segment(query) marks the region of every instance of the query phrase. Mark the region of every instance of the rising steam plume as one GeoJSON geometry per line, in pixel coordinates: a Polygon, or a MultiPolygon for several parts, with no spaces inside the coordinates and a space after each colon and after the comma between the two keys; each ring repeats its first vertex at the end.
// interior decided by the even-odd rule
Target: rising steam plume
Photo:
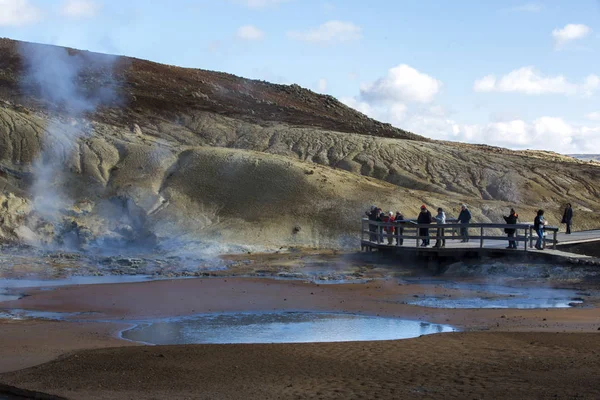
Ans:
{"type": "Polygon", "coordinates": [[[86,118],[101,106],[119,104],[113,69],[117,57],[86,52],[75,51],[59,47],[22,43],[19,49],[24,64],[21,87],[25,93],[32,94],[43,102],[43,106],[49,111],[51,116],[41,141],[41,152],[32,164],[34,180],[31,188],[34,210],[37,214],[55,226],[60,223],[60,210],[72,205],[72,200],[68,198],[63,189],[68,186],[66,170],[70,160],[78,151],[78,141],[92,134],[91,127],[86,118]]]}

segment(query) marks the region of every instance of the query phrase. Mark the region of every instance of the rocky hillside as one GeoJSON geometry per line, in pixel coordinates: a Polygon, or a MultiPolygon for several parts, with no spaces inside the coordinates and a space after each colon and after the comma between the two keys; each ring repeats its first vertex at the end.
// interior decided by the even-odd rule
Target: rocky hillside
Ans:
{"type": "Polygon", "coordinates": [[[135,59],[115,57],[49,46],[27,44],[3,39],[0,43],[0,185],[5,193],[0,212],[0,234],[5,238],[62,246],[110,248],[135,244],[220,252],[246,248],[297,245],[332,247],[357,245],[360,215],[373,203],[414,217],[421,203],[445,207],[451,216],[463,201],[471,206],[477,221],[499,221],[511,206],[518,209],[524,222],[533,219],[536,208],[548,209],[551,222],[557,223],[564,203],[574,202],[576,229],[600,226],[600,166],[547,152],[517,152],[494,147],[432,141],[370,119],[333,99],[296,86],[275,85],[214,72],[168,66],[135,59]]]}

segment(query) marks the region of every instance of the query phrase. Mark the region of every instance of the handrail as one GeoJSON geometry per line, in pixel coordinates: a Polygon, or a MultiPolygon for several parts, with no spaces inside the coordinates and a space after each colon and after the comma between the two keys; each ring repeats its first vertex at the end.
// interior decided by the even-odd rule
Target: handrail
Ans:
{"type": "MultiPolygon", "coordinates": [[[[447,239],[456,239],[456,229],[466,230],[466,238],[480,241],[480,248],[484,248],[484,240],[499,240],[503,241],[510,240],[516,242],[524,242],[524,250],[527,251],[527,247],[533,247],[534,234],[533,225],[528,223],[513,224],[499,223],[470,223],[466,224],[458,223],[437,224],[439,223],[421,224],[417,223],[413,220],[404,220],[391,222],[375,221],[366,218],[362,218],[361,240],[364,242],[371,242],[379,244],[383,244],[386,237],[390,243],[396,238],[396,247],[403,246],[402,242],[406,239],[415,239],[417,247],[419,247],[419,240],[428,239],[444,240],[447,239]],[[510,238],[504,234],[498,236],[489,234],[483,230],[490,230],[491,229],[509,229],[514,230],[515,234],[510,238]],[[419,235],[421,229],[435,229],[437,233],[429,236],[423,236],[419,235]],[[479,229],[478,235],[469,235],[469,229],[479,229]],[[415,235],[410,235],[404,234],[404,230],[415,231],[415,235]],[[452,232],[452,237],[445,234],[446,228],[452,232]],[[367,235],[368,240],[365,240],[365,235],[367,235]],[[519,235],[520,230],[523,234],[519,235]]],[[[542,243],[551,243],[553,248],[556,248],[557,241],[557,235],[559,228],[555,226],[544,226],[544,231],[553,232],[553,238],[551,239],[544,237],[542,243]]]]}

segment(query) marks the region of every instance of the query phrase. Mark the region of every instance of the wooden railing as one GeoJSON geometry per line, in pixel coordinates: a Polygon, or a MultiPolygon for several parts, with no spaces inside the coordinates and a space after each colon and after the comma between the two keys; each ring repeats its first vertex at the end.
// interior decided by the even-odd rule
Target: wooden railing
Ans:
{"type": "MultiPolygon", "coordinates": [[[[509,240],[523,244],[522,249],[526,251],[533,246],[533,242],[538,239],[534,233],[533,224],[507,224],[477,223],[463,224],[459,223],[437,224],[419,224],[412,220],[405,220],[389,223],[369,220],[368,218],[362,218],[361,242],[373,243],[379,245],[386,245],[400,247],[407,247],[412,246],[404,242],[415,240],[415,246],[420,248],[420,240],[434,240],[439,241],[446,240],[465,239],[479,241],[479,247],[484,248],[485,241],[501,241],[505,242],[509,240]],[[427,228],[431,231],[429,236],[419,236],[419,230],[423,228],[427,228]],[[508,228],[516,231],[514,237],[508,237],[504,230],[508,228]],[[457,233],[466,228],[467,236],[462,236],[457,233]]],[[[544,231],[552,234],[552,239],[544,234],[543,245],[550,244],[556,249],[558,227],[550,226],[545,226],[544,231]]]]}

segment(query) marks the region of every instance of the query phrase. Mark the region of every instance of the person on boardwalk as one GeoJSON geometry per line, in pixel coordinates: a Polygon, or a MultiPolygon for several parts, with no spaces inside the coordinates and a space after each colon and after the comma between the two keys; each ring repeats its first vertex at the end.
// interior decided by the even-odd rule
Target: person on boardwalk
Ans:
{"type": "MultiPolygon", "coordinates": [[[[432,216],[430,211],[428,211],[426,206],[422,204],[420,214],[418,215],[417,224],[429,224],[433,222],[432,216]]],[[[419,228],[419,236],[423,236],[421,247],[425,247],[429,246],[430,242],[429,235],[429,228],[419,228]]]]}
{"type": "Polygon", "coordinates": [[[395,230],[396,238],[396,245],[403,245],[403,238],[399,237],[402,236],[404,230],[403,226],[403,222],[404,218],[403,214],[399,211],[397,211],[395,217],[395,222],[396,226],[395,230]]]}
{"type": "MultiPolygon", "coordinates": [[[[383,226],[379,225],[377,228],[377,240],[376,238],[377,243],[383,243],[384,231],[384,230],[383,226]]],[[[377,221],[380,222],[384,222],[386,215],[382,210],[381,208],[377,208],[377,221]]]]}
{"type": "MultiPolygon", "coordinates": [[[[435,247],[439,248],[441,247],[445,247],[444,229],[443,227],[439,227],[438,229],[437,227],[437,236],[436,240],[435,247]]],[[[446,223],[446,217],[445,213],[442,208],[438,208],[437,210],[437,214],[434,218],[438,225],[442,225],[446,223]]]]}
{"type": "MultiPolygon", "coordinates": [[[[511,249],[517,249],[517,244],[515,240],[514,240],[516,229],[512,228],[505,228],[505,233],[507,234],[508,238],[509,246],[506,248],[511,249]]],[[[518,219],[518,216],[514,209],[511,208],[509,216],[505,216],[503,217],[507,225],[508,224],[516,224],[518,219]]]]}
{"type": "Polygon", "coordinates": [[[386,234],[388,242],[388,246],[393,244],[393,240],[395,228],[394,221],[394,214],[391,210],[386,216],[385,214],[383,218],[382,221],[389,225],[384,226],[384,230],[386,234]]]}
{"type": "Polygon", "coordinates": [[[544,243],[543,239],[544,235],[544,226],[548,223],[544,218],[544,210],[540,209],[537,214],[534,220],[534,229],[538,236],[536,243],[535,248],[539,250],[544,250],[544,243]]]}
{"type": "Polygon", "coordinates": [[[570,203],[568,203],[564,211],[563,217],[561,222],[565,224],[566,224],[566,234],[571,234],[571,228],[573,216],[573,211],[572,207],[570,203]]]}
{"type": "MultiPolygon", "coordinates": [[[[472,217],[470,212],[465,204],[464,203],[461,207],[461,211],[458,217],[458,222],[462,224],[469,224],[470,221],[472,217]]],[[[469,241],[468,232],[468,228],[464,227],[460,227],[460,231],[462,238],[462,242],[467,242],[469,241]]]]}
{"type": "MultiPolygon", "coordinates": [[[[378,209],[374,204],[373,206],[371,206],[370,210],[365,212],[365,213],[370,221],[376,222],[378,219],[379,214],[378,209]]],[[[370,241],[375,242],[377,239],[377,226],[378,225],[369,223],[369,231],[374,233],[370,233],[370,241]]]]}

